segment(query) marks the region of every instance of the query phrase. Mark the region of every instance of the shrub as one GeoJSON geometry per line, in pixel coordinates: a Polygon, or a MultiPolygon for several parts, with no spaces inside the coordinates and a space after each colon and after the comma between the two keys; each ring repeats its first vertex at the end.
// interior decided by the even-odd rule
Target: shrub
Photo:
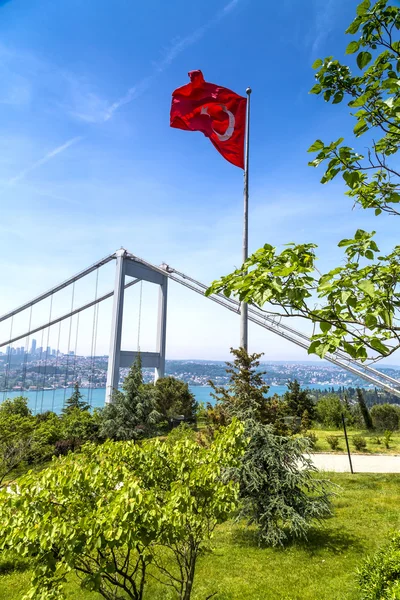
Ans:
{"type": "Polygon", "coordinates": [[[379,431],[383,431],[388,430],[393,431],[398,428],[399,420],[399,412],[396,407],[390,404],[386,403],[381,405],[374,405],[371,409],[370,413],[371,415],[374,427],[379,431]]]}
{"type": "Polygon", "coordinates": [[[388,430],[386,430],[383,437],[384,443],[386,449],[389,449],[390,446],[389,446],[392,436],[392,432],[388,430]]]}
{"type": "Polygon", "coordinates": [[[219,433],[209,448],[204,448],[187,438],[171,444],[152,439],[138,444],[132,441],[116,442],[107,441],[102,445],[86,444],[79,454],[70,454],[55,461],[40,473],[28,473],[12,487],[12,493],[0,492],[0,510],[2,525],[0,548],[18,552],[25,558],[30,558],[33,575],[27,597],[38,599],[63,599],[67,572],[85,573],[80,585],[91,592],[97,591],[108,600],[122,599],[121,588],[127,593],[123,597],[139,600],[147,597],[148,566],[151,562],[152,574],[164,585],[175,589],[175,598],[190,600],[198,555],[209,547],[211,535],[217,524],[230,518],[237,505],[239,485],[225,475],[237,465],[246,443],[242,425],[236,420],[219,433]]]}
{"type": "Polygon", "coordinates": [[[326,439],[329,445],[332,450],[337,450],[339,446],[339,437],[330,435],[331,436],[327,436],[326,439]]]}
{"type": "Polygon", "coordinates": [[[315,449],[318,439],[318,437],[314,432],[310,431],[303,436],[308,440],[311,449],[315,449]]]}
{"type": "Polygon", "coordinates": [[[363,436],[359,435],[354,435],[353,438],[353,444],[356,450],[358,451],[362,451],[366,449],[367,445],[366,439],[363,436]]]}
{"type": "Polygon", "coordinates": [[[378,445],[380,445],[382,442],[381,438],[378,436],[374,436],[376,437],[372,438],[372,441],[378,445]]]}
{"type": "Polygon", "coordinates": [[[358,578],[362,600],[395,600],[400,599],[400,533],[397,533],[392,539],[387,546],[378,551],[375,555],[366,559],[358,573],[358,578]]]}
{"type": "Polygon", "coordinates": [[[342,412],[349,419],[351,416],[345,405],[341,401],[337,395],[331,394],[323,397],[317,402],[316,408],[317,418],[320,423],[327,427],[333,427],[340,428],[342,423],[342,412]]]}

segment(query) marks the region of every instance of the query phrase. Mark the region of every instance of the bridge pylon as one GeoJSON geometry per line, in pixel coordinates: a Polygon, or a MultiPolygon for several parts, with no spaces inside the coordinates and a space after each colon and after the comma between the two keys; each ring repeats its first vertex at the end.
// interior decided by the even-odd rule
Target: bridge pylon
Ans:
{"type": "Polygon", "coordinates": [[[146,281],[159,285],[158,319],[156,352],[141,352],[142,366],[146,368],[155,368],[155,380],[165,375],[166,333],[167,315],[168,275],[162,273],[161,269],[155,268],[129,253],[122,248],[115,253],[116,261],[116,268],[110,342],[110,347],[107,376],[106,395],[106,403],[111,403],[114,390],[118,389],[120,368],[130,367],[136,359],[138,351],[121,351],[121,345],[124,302],[125,280],[126,276],[135,278],[139,281],[146,281]]]}

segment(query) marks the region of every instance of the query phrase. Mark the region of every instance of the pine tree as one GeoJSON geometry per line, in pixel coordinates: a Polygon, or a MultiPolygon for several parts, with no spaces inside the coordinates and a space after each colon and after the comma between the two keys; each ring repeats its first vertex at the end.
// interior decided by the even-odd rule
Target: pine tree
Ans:
{"type": "Polygon", "coordinates": [[[289,381],[287,385],[288,389],[284,394],[284,398],[289,414],[301,418],[304,412],[307,411],[310,419],[315,418],[315,406],[312,398],[307,390],[302,390],[298,381],[296,379],[293,381],[289,381]]]}
{"type": "Polygon", "coordinates": [[[311,422],[308,410],[306,409],[303,413],[301,419],[301,429],[305,432],[306,432],[310,429],[311,425],[311,422]]]}
{"type": "Polygon", "coordinates": [[[155,428],[161,417],[156,407],[156,396],[154,386],[147,386],[143,384],[142,367],[140,353],[123,383],[123,392],[116,390],[113,395],[112,402],[103,409],[101,414],[100,437],[118,440],[128,440],[149,437],[155,433],[155,428]]]}
{"type": "Polygon", "coordinates": [[[233,362],[226,362],[227,366],[226,373],[231,376],[227,387],[216,386],[213,382],[209,382],[215,393],[211,394],[226,411],[231,418],[236,416],[242,420],[250,418],[261,422],[265,422],[266,416],[266,408],[269,402],[265,395],[269,392],[269,387],[265,382],[263,378],[265,372],[259,370],[260,361],[259,360],[262,355],[256,353],[249,355],[244,348],[235,349],[231,348],[231,353],[235,357],[233,362]]]}
{"type": "Polygon", "coordinates": [[[69,399],[66,400],[65,405],[62,411],[63,415],[67,413],[74,409],[85,411],[90,409],[90,406],[83,399],[83,394],[80,392],[79,383],[77,380],[74,385],[74,391],[69,399]]]}
{"type": "Polygon", "coordinates": [[[287,538],[304,536],[315,521],[331,514],[330,495],[326,483],[315,476],[315,468],[306,454],[310,450],[308,440],[277,435],[278,428],[266,423],[270,414],[280,414],[275,404],[278,400],[265,398],[268,388],[263,379],[264,373],[258,370],[260,354],[249,355],[244,349],[230,350],[235,358],[226,371],[231,376],[227,388],[213,386],[218,402],[231,417],[235,416],[245,424],[245,436],[249,442],[239,466],[232,474],[239,483],[241,504],[240,515],[257,525],[259,542],[274,545],[283,544],[287,538]]]}
{"type": "Polygon", "coordinates": [[[361,389],[357,387],[357,399],[360,409],[365,425],[368,430],[372,430],[373,426],[372,419],[370,414],[361,389]]]}

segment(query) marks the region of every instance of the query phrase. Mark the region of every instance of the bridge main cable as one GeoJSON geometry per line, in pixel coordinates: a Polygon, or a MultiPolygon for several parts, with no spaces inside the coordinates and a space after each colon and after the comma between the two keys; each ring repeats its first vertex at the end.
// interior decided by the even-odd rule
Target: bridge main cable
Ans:
{"type": "MultiPolygon", "coordinates": [[[[0,347],[6,346],[11,344],[21,339],[25,338],[38,332],[61,322],[69,318],[106,300],[114,295],[114,289],[112,291],[96,299],[61,316],[34,329],[19,335],[4,342],[0,342],[0,347]]],[[[134,285],[140,281],[139,279],[135,279],[124,285],[124,290],[134,285]]]]}
{"type": "Polygon", "coordinates": [[[27,309],[57,292],[67,287],[71,284],[86,276],[98,268],[106,264],[115,258],[115,253],[114,253],[98,261],[86,269],[78,273],[69,279],[58,285],[21,306],[0,317],[0,322],[1,322],[27,309]]]}

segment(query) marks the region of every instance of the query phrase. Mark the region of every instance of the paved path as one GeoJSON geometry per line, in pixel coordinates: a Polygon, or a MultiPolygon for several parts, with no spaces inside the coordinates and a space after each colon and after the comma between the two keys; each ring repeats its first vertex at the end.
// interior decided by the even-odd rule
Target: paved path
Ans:
{"type": "MultiPolygon", "coordinates": [[[[367,472],[374,473],[400,473],[400,456],[384,455],[367,455],[353,454],[352,459],[353,469],[355,473],[367,472]]],[[[349,462],[347,454],[327,454],[320,453],[316,454],[312,454],[311,457],[315,465],[319,470],[341,472],[350,472],[349,462]]]]}

